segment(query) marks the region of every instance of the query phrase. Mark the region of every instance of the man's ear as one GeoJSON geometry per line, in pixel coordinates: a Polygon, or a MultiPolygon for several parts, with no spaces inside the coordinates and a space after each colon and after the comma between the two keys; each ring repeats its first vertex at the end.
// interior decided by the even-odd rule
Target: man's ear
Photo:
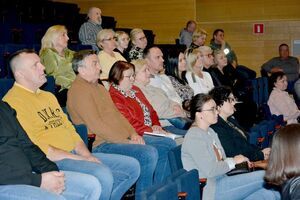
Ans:
{"type": "Polygon", "coordinates": [[[15,80],[16,79],[23,78],[24,76],[21,70],[16,70],[14,73],[15,80]]]}
{"type": "Polygon", "coordinates": [[[78,67],[78,73],[84,75],[85,74],[85,70],[83,68],[85,67],[78,67]]]}

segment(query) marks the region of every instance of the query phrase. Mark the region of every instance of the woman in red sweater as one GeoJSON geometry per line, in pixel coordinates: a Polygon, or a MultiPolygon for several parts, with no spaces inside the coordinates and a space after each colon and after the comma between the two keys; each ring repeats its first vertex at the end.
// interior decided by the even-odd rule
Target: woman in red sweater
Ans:
{"type": "Polygon", "coordinates": [[[176,146],[175,141],[169,138],[152,136],[148,135],[144,135],[144,132],[158,132],[162,133],[167,134],[160,125],[157,114],[142,92],[139,88],[133,85],[135,78],[135,70],[134,65],[128,62],[122,61],[116,61],[110,70],[109,75],[109,81],[111,84],[109,91],[112,99],[116,106],[119,110],[127,119],[130,123],[135,129],[138,134],[142,136],[146,144],[150,145],[156,148],[158,152],[158,160],[154,176],[154,183],[162,182],[171,173],[168,158],[168,151],[176,146]]]}

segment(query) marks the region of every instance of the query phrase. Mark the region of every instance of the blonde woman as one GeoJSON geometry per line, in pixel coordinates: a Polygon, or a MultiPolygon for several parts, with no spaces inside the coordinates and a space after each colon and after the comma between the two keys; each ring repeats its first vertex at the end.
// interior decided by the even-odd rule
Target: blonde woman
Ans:
{"type": "Polygon", "coordinates": [[[147,39],[142,29],[136,28],[132,30],[131,30],[130,34],[130,38],[132,42],[132,47],[129,52],[129,59],[131,60],[142,59],[144,54],[143,52],[147,45],[147,39]]]}
{"type": "Polygon", "coordinates": [[[187,54],[187,66],[188,70],[185,76],[188,83],[193,90],[195,95],[201,93],[208,93],[214,86],[212,79],[209,73],[205,71],[203,71],[204,65],[204,57],[208,55],[206,55],[202,54],[199,49],[194,49],[192,52],[187,54]]]}
{"type": "Polygon", "coordinates": [[[112,66],[115,62],[120,60],[122,61],[126,61],[126,59],[119,53],[113,50],[117,47],[115,39],[115,32],[111,29],[104,29],[100,31],[99,31],[97,35],[97,45],[102,49],[99,53],[98,56],[102,70],[102,72],[100,76],[100,79],[106,79],[108,78],[108,74],[112,66]]]}
{"type": "Polygon", "coordinates": [[[128,52],[126,50],[128,47],[130,39],[128,34],[126,32],[122,31],[116,31],[115,34],[116,44],[117,46],[114,51],[118,52],[119,53],[125,58],[127,59],[128,57],[128,52]]]}
{"type": "Polygon", "coordinates": [[[41,41],[41,45],[40,56],[41,62],[45,67],[46,74],[55,77],[55,82],[60,88],[59,92],[56,95],[61,106],[65,106],[67,91],[75,78],[75,74],[72,68],[72,61],[74,53],[75,52],[67,48],[69,38],[67,34],[67,29],[62,25],[54,25],[49,28],[46,32],[41,41]]]}
{"type": "Polygon", "coordinates": [[[199,48],[201,46],[205,45],[206,37],[207,37],[207,33],[206,31],[202,29],[199,29],[195,31],[192,36],[192,42],[190,46],[189,45],[189,49],[190,53],[193,49],[199,48]]]}

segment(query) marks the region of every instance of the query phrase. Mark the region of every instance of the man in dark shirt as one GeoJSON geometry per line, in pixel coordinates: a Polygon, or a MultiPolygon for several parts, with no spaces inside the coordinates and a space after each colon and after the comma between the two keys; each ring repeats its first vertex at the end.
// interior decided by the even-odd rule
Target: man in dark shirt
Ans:
{"type": "Polygon", "coordinates": [[[288,81],[294,82],[295,81],[299,78],[299,62],[298,58],[290,56],[289,53],[289,46],[286,44],[281,44],[279,47],[279,57],[275,57],[263,64],[261,67],[263,75],[266,75],[266,71],[268,73],[272,73],[278,71],[283,71],[286,75],[288,79],[288,81]]]}
{"type": "Polygon", "coordinates": [[[49,160],[43,152],[35,145],[31,141],[16,118],[16,112],[6,103],[0,100],[0,173],[0,199],[14,199],[12,200],[25,199],[71,199],[91,197],[87,199],[99,199],[101,188],[100,184],[95,177],[89,175],[72,172],[60,172],[57,167],[56,164],[49,160]]]}

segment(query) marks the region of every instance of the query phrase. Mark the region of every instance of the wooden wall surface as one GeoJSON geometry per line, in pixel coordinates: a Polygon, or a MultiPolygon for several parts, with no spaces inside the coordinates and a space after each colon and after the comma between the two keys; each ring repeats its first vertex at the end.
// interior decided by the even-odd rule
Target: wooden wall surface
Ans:
{"type": "Polygon", "coordinates": [[[278,55],[278,45],[282,43],[291,44],[293,39],[300,39],[300,0],[294,0],[285,1],[279,0],[219,0],[217,1],[207,0],[107,0],[56,0],[56,1],[77,3],[81,9],[80,13],[85,13],[90,6],[99,6],[102,10],[104,16],[114,16],[117,22],[117,27],[130,28],[139,27],[153,30],[155,35],[155,42],[161,44],[174,44],[174,41],[178,36],[179,31],[184,27],[187,20],[191,19],[195,19],[200,27],[205,29],[210,33],[206,44],[209,44],[209,40],[214,29],[222,27],[225,31],[225,38],[236,52],[240,64],[246,65],[258,72],[262,63],[271,58],[278,55]],[[252,31],[253,27],[253,23],[264,23],[266,32],[262,35],[254,35],[252,31]]]}

